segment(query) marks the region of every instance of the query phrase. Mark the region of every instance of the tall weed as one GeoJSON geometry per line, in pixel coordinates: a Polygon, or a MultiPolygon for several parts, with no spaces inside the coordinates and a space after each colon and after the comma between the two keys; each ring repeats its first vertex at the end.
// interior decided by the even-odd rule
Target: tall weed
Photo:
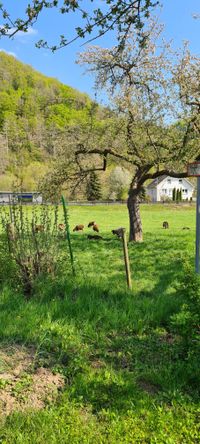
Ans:
{"type": "Polygon", "coordinates": [[[1,211],[0,217],[1,227],[1,246],[7,259],[6,260],[13,271],[15,279],[19,281],[22,285],[24,293],[28,298],[32,295],[34,284],[38,277],[47,275],[54,278],[58,269],[62,262],[63,256],[63,250],[60,246],[60,233],[58,227],[58,206],[52,207],[44,205],[27,208],[21,205],[12,205],[9,212],[5,207],[1,211]]]}

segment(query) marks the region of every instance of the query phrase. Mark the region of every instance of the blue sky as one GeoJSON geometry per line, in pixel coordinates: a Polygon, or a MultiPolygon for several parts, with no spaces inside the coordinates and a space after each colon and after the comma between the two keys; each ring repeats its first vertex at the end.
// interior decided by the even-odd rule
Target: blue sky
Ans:
{"type": "MultiPolygon", "coordinates": [[[[60,34],[67,34],[73,36],[75,27],[80,25],[80,18],[77,13],[62,16],[53,10],[45,11],[41,16],[29,33],[17,35],[13,40],[3,37],[0,40],[0,49],[15,54],[18,59],[33,66],[34,68],[48,76],[57,78],[62,82],[89,94],[93,95],[93,79],[87,75],[83,75],[83,70],[79,65],[75,64],[78,52],[82,51],[85,47],[81,47],[83,41],[81,40],[55,53],[42,49],[38,49],[34,47],[35,42],[42,38],[47,40],[53,44],[57,41],[60,34]]],[[[200,0],[163,0],[163,8],[159,12],[160,20],[165,26],[164,36],[168,39],[173,39],[175,47],[180,47],[183,40],[189,40],[191,43],[191,51],[199,55],[200,53],[200,20],[196,20],[191,16],[196,13],[200,14],[200,0]]],[[[4,2],[8,10],[12,12],[13,17],[18,17],[22,14],[28,1],[22,0],[7,0],[4,2]]],[[[114,42],[113,38],[109,33],[105,37],[95,41],[95,44],[107,47],[111,46],[114,42]]],[[[101,5],[103,0],[95,0],[95,3],[101,5]]],[[[82,0],[88,5],[88,0],[82,0]]]]}

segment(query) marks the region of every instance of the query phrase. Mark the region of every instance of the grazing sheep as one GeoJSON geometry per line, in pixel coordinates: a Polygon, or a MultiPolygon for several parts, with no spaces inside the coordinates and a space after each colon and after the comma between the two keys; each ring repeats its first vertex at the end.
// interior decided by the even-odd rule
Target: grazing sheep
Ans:
{"type": "Polygon", "coordinates": [[[40,224],[41,225],[35,225],[34,228],[35,233],[42,232],[44,231],[44,225],[40,224]]]}
{"type": "Polygon", "coordinates": [[[78,231],[83,231],[84,227],[84,225],[80,224],[81,225],[76,225],[73,230],[73,232],[78,231]]]}
{"type": "Polygon", "coordinates": [[[88,228],[93,226],[96,225],[96,222],[94,221],[90,222],[89,221],[88,228]]]}
{"type": "Polygon", "coordinates": [[[164,221],[163,224],[163,228],[168,229],[169,227],[169,223],[166,221],[164,221]]]}
{"type": "Polygon", "coordinates": [[[62,223],[58,224],[58,227],[59,231],[65,231],[65,224],[60,224],[62,223]]]}
{"type": "Polygon", "coordinates": [[[98,235],[90,235],[90,234],[86,237],[90,240],[102,240],[103,239],[102,236],[98,235]]]}
{"type": "Polygon", "coordinates": [[[93,231],[98,232],[99,232],[99,228],[97,224],[94,224],[93,227],[93,231]]]}
{"type": "Polygon", "coordinates": [[[118,238],[122,238],[123,231],[121,230],[123,230],[121,227],[117,229],[113,229],[112,232],[114,236],[115,234],[118,238]]]}

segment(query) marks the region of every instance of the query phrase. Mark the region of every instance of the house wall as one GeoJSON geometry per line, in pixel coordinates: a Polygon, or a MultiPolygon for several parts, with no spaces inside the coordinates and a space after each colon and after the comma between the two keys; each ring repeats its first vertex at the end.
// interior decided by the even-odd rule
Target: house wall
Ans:
{"type": "Polygon", "coordinates": [[[157,190],[156,188],[152,188],[148,189],[148,187],[146,191],[147,193],[147,194],[150,198],[152,202],[156,202],[157,200],[157,190]]]}
{"type": "Polygon", "coordinates": [[[172,200],[173,196],[173,190],[174,188],[178,189],[182,189],[182,199],[185,200],[190,200],[193,195],[194,187],[187,180],[183,178],[181,179],[177,178],[167,177],[160,183],[156,186],[152,187],[146,189],[147,194],[150,198],[152,202],[159,202],[169,198],[170,199],[172,200]]]}
{"type": "Polygon", "coordinates": [[[36,203],[41,204],[42,202],[42,195],[33,195],[33,203],[36,203]]]}
{"type": "Polygon", "coordinates": [[[168,177],[157,186],[158,193],[157,197],[157,201],[161,201],[165,199],[165,198],[169,198],[172,199],[173,195],[173,190],[174,188],[178,189],[182,189],[182,199],[185,200],[190,200],[193,194],[193,186],[187,181],[185,179],[173,178],[168,177]]]}
{"type": "Polygon", "coordinates": [[[0,201],[1,205],[3,203],[9,203],[9,194],[7,193],[0,193],[0,201]]]}

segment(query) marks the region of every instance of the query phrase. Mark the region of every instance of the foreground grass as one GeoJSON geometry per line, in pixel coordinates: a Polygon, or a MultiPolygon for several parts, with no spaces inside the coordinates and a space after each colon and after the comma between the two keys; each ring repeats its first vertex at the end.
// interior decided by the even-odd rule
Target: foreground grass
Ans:
{"type": "Polygon", "coordinates": [[[176,286],[183,273],[183,261],[186,256],[192,263],[194,259],[194,240],[195,212],[194,207],[143,206],[142,211],[145,238],[142,244],[133,244],[129,246],[133,284],[132,292],[126,290],[121,245],[120,241],[112,237],[111,229],[128,225],[126,209],[122,206],[70,208],[70,223],[72,227],[78,223],[86,224],[94,218],[99,225],[104,240],[97,242],[87,240],[88,229],[83,233],[72,234],[73,249],[76,260],[77,279],[72,282],[63,275],[53,282],[38,282],[34,298],[26,303],[19,290],[3,282],[0,302],[0,337],[2,346],[20,344],[35,349],[34,366],[45,366],[65,376],[65,388],[55,403],[49,403],[43,411],[16,412],[6,418],[2,417],[0,442],[5,443],[128,443],[143,443],[176,444],[200,442],[199,418],[200,410],[198,383],[190,364],[185,358],[178,339],[170,331],[170,316],[178,310],[182,300],[177,297],[176,286]],[[162,230],[162,220],[168,220],[170,230],[162,230]],[[187,225],[191,230],[182,230],[187,225]]]}

